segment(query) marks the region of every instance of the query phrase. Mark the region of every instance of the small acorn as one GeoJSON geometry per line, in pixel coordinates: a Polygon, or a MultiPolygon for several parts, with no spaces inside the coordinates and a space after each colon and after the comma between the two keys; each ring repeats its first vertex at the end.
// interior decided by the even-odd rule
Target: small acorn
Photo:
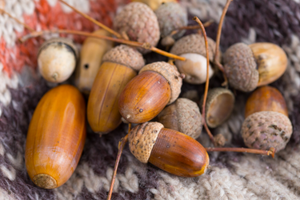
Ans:
{"type": "Polygon", "coordinates": [[[236,89],[246,92],[252,91],[257,87],[261,86],[266,85],[273,82],[279,78],[285,71],[287,67],[287,57],[284,51],[278,46],[274,44],[270,43],[256,43],[248,45],[242,43],[238,43],[233,45],[227,49],[224,55],[224,67],[225,73],[228,79],[229,84],[236,89]]]}
{"type": "Polygon", "coordinates": [[[242,126],[242,136],[247,147],[266,150],[272,147],[275,148],[276,152],[284,149],[291,136],[292,132],[292,126],[291,122],[288,117],[288,113],[286,104],[284,99],[280,92],[276,89],[272,87],[268,86],[263,86],[253,92],[247,101],[245,111],[245,120],[242,126]]]}
{"type": "Polygon", "coordinates": [[[177,131],[165,128],[161,123],[155,122],[147,122],[137,126],[130,131],[128,138],[130,151],[137,159],[143,163],[149,162],[152,164],[165,171],[178,176],[191,177],[199,176],[205,172],[209,163],[209,157],[204,147],[198,142],[189,136],[177,131]]]}
{"type": "Polygon", "coordinates": [[[78,89],[70,85],[60,85],[47,92],[42,98],[38,104],[34,112],[29,126],[26,143],[25,154],[25,163],[28,174],[31,180],[38,186],[45,189],[51,189],[59,187],[69,179],[76,168],[82,153],[86,136],[85,101],[78,89]]]}
{"type": "Polygon", "coordinates": [[[182,79],[180,75],[175,66],[165,62],[155,62],[145,66],[140,70],[139,75],[132,79],[126,86],[120,96],[119,103],[119,110],[123,118],[127,121],[131,123],[141,123],[146,122],[152,119],[160,113],[167,104],[170,104],[175,101],[178,97],[181,91],[182,79]]]}
{"type": "Polygon", "coordinates": [[[164,108],[162,112],[158,115],[158,122],[159,122],[163,124],[165,128],[167,128],[178,131],[187,135],[195,139],[199,137],[201,133],[203,124],[201,114],[198,105],[194,102],[188,99],[184,98],[178,98],[174,103],[164,108]]]}
{"type": "MultiPolygon", "coordinates": [[[[233,94],[230,90],[223,88],[214,88],[208,91],[208,93],[205,108],[205,118],[206,122],[209,127],[214,128],[220,125],[226,121],[228,119],[232,112],[234,107],[235,99],[234,95],[233,94]]],[[[202,99],[200,103],[201,106],[203,101],[203,96],[202,99]]]]}
{"type": "MultiPolygon", "coordinates": [[[[207,66],[206,55],[205,42],[203,36],[198,34],[192,34],[184,37],[180,39],[175,43],[170,52],[183,57],[187,59],[185,61],[177,60],[175,61],[175,65],[176,65],[180,73],[185,74],[184,82],[185,81],[191,84],[201,84],[206,82],[207,66]]],[[[216,44],[212,39],[208,38],[209,60],[212,61],[214,57],[215,53],[215,48],[216,44]]],[[[211,78],[214,72],[211,66],[209,66],[209,78],[211,78]]],[[[219,61],[220,59],[222,57],[219,57],[219,61]]]]}
{"type": "Polygon", "coordinates": [[[56,83],[60,83],[66,80],[70,77],[73,72],[75,68],[78,55],[77,49],[72,41],[66,38],[53,38],[43,43],[39,50],[37,62],[38,62],[38,68],[43,78],[50,82],[56,83]]]}
{"type": "MultiPolygon", "coordinates": [[[[84,42],[81,49],[80,54],[80,60],[79,64],[76,69],[75,82],[76,85],[79,89],[81,91],[88,94],[90,92],[98,70],[102,62],[102,58],[105,53],[113,47],[113,42],[112,42],[108,40],[100,39],[92,37],[88,37],[84,42]]],[[[96,34],[94,35],[110,36],[110,35],[107,31],[103,29],[99,29],[92,34],[96,34]]]]}
{"type": "MultiPolygon", "coordinates": [[[[186,10],[178,3],[176,2],[166,2],[168,3],[161,4],[155,11],[155,13],[157,17],[160,29],[161,38],[163,38],[162,41],[166,37],[170,35],[172,31],[176,30],[181,27],[186,26],[187,26],[187,23],[188,19],[186,10]]],[[[185,30],[182,30],[174,35],[173,34],[173,38],[176,39],[180,38],[185,32],[185,30]]],[[[170,44],[168,45],[172,45],[174,44],[170,44]]]]}
{"type": "Polygon", "coordinates": [[[176,2],[176,0],[132,0],[132,2],[140,2],[145,4],[149,6],[152,10],[156,10],[161,4],[169,2],[176,2]]]}
{"type": "MultiPolygon", "coordinates": [[[[120,33],[126,33],[130,40],[149,44],[152,46],[156,46],[159,40],[160,36],[159,26],[156,15],[154,13],[148,6],[142,3],[136,2],[131,2],[124,7],[115,17],[113,24],[116,31],[120,33]]],[[[151,51],[143,48],[138,48],[139,51],[144,54],[151,51]]]]}
{"type": "Polygon", "coordinates": [[[103,62],[97,73],[95,80],[92,87],[88,102],[87,111],[87,115],[88,121],[93,131],[97,133],[104,134],[109,132],[113,130],[118,127],[121,122],[121,116],[118,109],[118,103],[119,97],[124,88],[129,81],[137,75],[137,71],[141,69],[145,65],[144,60],[141,54],[136,50],[132,48],[125,45],[121,45],[112,49],[105,54],[103,58],[103,62]]]}

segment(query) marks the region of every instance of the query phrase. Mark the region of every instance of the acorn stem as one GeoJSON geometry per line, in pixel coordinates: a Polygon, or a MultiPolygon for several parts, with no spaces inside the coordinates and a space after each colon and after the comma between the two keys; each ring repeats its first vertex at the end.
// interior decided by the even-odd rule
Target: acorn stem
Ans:
{"type": "Polygon", "coordinates": [[[205,148],[207,152],[219,152],[217,151],[222,152],[240,152],[256,154],[267,155],[267,156],[271,155],[274,159],[275,153],[275,149],[273,147],[268,150],[251,149],[247,148],[225,148],[227,147],[223,148],[215,148],[207,147],[209,148],[205,148]]]}
{"type": "Polygon", "coordinates": [[[130,46],[139,47],[146,49],[148,49],[162,55],[166,56],[170,58],[176,59],[184,61],[186,59],[183,57],[181,57],[164,51],[152,46],[148,43],[142,43],[134,41],[132,41],[116,38],[106,36],[102,35],[96,35],[92,33],[82,31],[70,30],[64,30],[60,29],[58,30],[54,30],[38,31],[40,32],[35,31],[27,35],[24,36],[20,39],[23,43],[24,42],[29,39],[34,37],[38,37],[45,34],[50,33],[63,33],[79,35],[84,36],[92,37],[109,40],[112,41],[119,43],[126,44],[130,46]]]}
{"type": "Polygon", "coordinates": [[[128,134],[119,141],[118,148],[118,153],[114,168],[114,170],[111,181],[110,189],[108,195],[107,200],[110,200],[112,195],[113,188],[116,176],[118,167],[122,152],[128,140],[128,136],[131,130],[131,123],[129,123],[128,126],[128,134]]]}
{"type": "MultiPolygon", "coordinates": [[[[171,32],[172,33],[168,36],[172,36],[179,32],[179,31],[184,30],[189,30],[200,29],[199,25],[189,25],[191,26],[186,26],[180,27],[177,29],[171,32]]],[[[215,21],[212,20],[210,20],[206,22],[203,24],[204,27],[208,27],[209,26],[215,21]]]]}
{"type": "Polygon", "coordinates": [[[67,6],[73,10],[81,15],[85,18],[97,25],[99,26],[110,33],[114,35],[118,38],[122,38],[122,36],[118,33],[108,27],[96,20],[84,13],[80,11],[63,0],[59,0],[59,1],[67,6]]]}
{"type": "Polygon", "coordinates": [[[5,10],[0,8],[0,13],[4,13],[8,15],[9,17],[13,19],[17,22],[22,25],[31,32],[32,32],[36,31],[24,23],[22,22],[18,19],[14,17],[9,13],[5,11],[5,10]]]}
{"type": "Polygon", "coordinates": [[[224,71],[224,67],[220,64],[218,60],[219,52],[219,48],[221,35],[223,23],[226,13],[230,4],[232,0],[227,0],[227,1],[222,13],[219,24],[218,29],[216,41],[216,46],[215,51],[214,62],[223,74],[224,80],[224,84],[223,82],[222,86],[228,85],[226,84],[228,83],[226,75],[224,71]]]}
{"type": "Polygon", "coordinates": [[[205,116],[205,108],[208,91],[209,85],[209,56],[208,45],[206,32],[204,27],[202,23],[197,16],[192,19],[197,22],[201,28],[204,37],[205,43],[206,52],[207,68],[206,81],[204,95],[202,109],[202,118],[204,123],[203,123],[208,135],[209,135],[210,139],[212,142],[214,146],[216,146],[214,138],[209,129],[206,123],[205,116]]]}

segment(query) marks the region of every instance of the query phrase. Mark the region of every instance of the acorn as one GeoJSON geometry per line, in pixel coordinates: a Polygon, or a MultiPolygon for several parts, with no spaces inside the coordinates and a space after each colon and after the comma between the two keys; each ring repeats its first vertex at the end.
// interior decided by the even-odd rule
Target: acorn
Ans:
{"type": "Polygon", "coordinates": [[[280,92],[276,89],[272,87],[268,86],[263,86],[253,92],[247,101],[245,111],[245,120],[242,126],[242,136],[247,147],[266,150],[271,148],[271,147],[275,148],[276,152],[284,149],[291,136],[292,132],[292,126],[291,122],[288,117],[288,113],[286,104],[284,99],[280,92]]]}
{"type": "Polygon", "coordinates": [[[78,57],[78,53],[77,49],[74,44],[70,39],[64,38],[53,38],[43,43],[39,50],[37,59],[39,72],[40,72],[44,79],[50,82],[56,83],[60,83],[68,79],[71,75],[75,69],[76,63],[78,57]]]}
{"type": "MultiPolygon", "coordinates": [[[[152,46],[156,46],[159,40],[160,36],[159,26],[156,15],[154,13],[148,6],[142,3],[136,2],[131,2],[124,7],[115,17],[113,24],[116,31],[120,33],[125,33],[129,38],[129,40],[136,41],[143,43],[147,43],[152,46]]],[[[143,48],[137,48],[140,52],[144,54],[151,51],[143,48]]]]}
{"type": "Polygon", "coordinates": [[[287,57],[284,51],[278,46],[274,44],[270,43],[256,43],[248,45],[242,43],[238,43],[233,45],[227,49],[224,55],[224,67],[225,73],[228,79],[229,84],[236,89],[246,92],[253,91],[257,87],[261,86],[266,85],[273,82],[279,78],[285,71],[287,67],[287,57]]]}
{"type": "MultiPolygon", "coordinates": [[[[206,54],[205,44],[204,37],[198,34],[192,34],[184,37],[180,39],[175,43],[170,52],[183,57],[187,59],[185,61],[177,60],[175,61],[175,65],[176,65],[180,73],[185,74],[184,82],[185,81],[191,84],[201,84],[206,82],[207,67],[206,54]]],[[[215,49],[216,43],[211,39],[207,38],[208,42],[209,56],[209,61],[213,61],[215,53],[215,49]]],[[[213,77],[214,72],[210,64],[209,69],[209,78],[213,77]]],[[[217,58],[220,60],[221,57],[217,58]]]]}
{"type": "MultiPolygon", "coordinates": [[[[206,122],[209,127],[214,128],[222,124],[228,119],[232,112],[234,107],[235,99],[234,95],[233,94],[230,90],[223,88],[214,88],[208,91],[206,103],[205,108],[206,113],[205,114],[205,118],[206,122]]],[[[201,106],[203,101],[203,96],[202,99],[200,103],[201,106]]]]}
{"type": "Polygon", "coordinates": [[[78,89],[70,85],[60,85],[50,90],[42,97],[35,110],[30,123],[27,136],[25,154],[25,162],[27,171],[31,180],[39,187],[47,189],[51,189],[59,187],[67,181],[75,170],[83,150],[86,136],[85,109],[85,104],[84,99],[78,89]]]}
{"type": "Polygon", "coordinates": [[[156,10],[161,4],[169,2],[176,2],[176,0],[131,0],[134,2],[140,2],[145,4],[149,6],[152,10],[156,10]]]}
{"type": "Polygon", "coordinates": [[[137,75],[137,71],[141,69],[145,65],[144,60],[141,54],[136,50],[132,48],[125,45],[121,45],[112,49],[105,54],[103,58],[103,63],[99,69],[92,87],[88,102],[87,111],[87,116],[89,124],[94,132],[102,134],[108,133],[118,127],[121,122],[121,116],[118,109],[118,100],[121,93],[128,82],[137,75]]]}
{"type": "MultiPolygon", "coordinates": [[[[79,90],[83,92],[88,94],[90,92],[98,70],[102,62],[102,58],[105,53],[113,47],[113,42],[112,42],[108,40],[100,39],[92,37],[87,37],[82,46],[80,54],[80,61],[78,66],[77,66],[75,78],[75,83],[79,90]]],[[[109,32],[103,29],[99,29],[92,33],[96,35],[109,36],[110,36],[109,32]]]]}
{"type": "Polygon", "coordinates": [[[132,79],[126,86],[120,96],[119,101],[119,109],[120,113],[124,119],[130,123],[141,123],[146,122],[152,119],[160,113],[167,104],[170,104],[175,101],[178,97],[181,91],[182,79],[180,75],[175,66],[165,62],[155,62],[145,66],[140,70],[139,75],[132,79]]]}
{"type": "MultiPolygon", "coordinates": [[[[161,38],[163,38],[162,41],[166,37],[170,35],[172,31],[176,30],[181,27],[186,26],[188,21],[187,12],[179,3],[175,2],[166,2],[168,3],[161,4],[155,11],[155,13],[157,17],[160,29],[161,38]]],[[[174,39],[178,39],[178,38],[182,37],[185,32],[185,30],[181,30],[173,36],[174,39]]]]}
{"type": "Polygon", "coordinates": [[[201,133],[203,124],[201,114],[198,105],[194,102],[188,99],[184,98],[178,98],[174,103],[164,108],[162,112],[158,115],[158,122],[159,122],[163,124],[165,128],[167,128],[178,131],[187,135],[195,139],[199,137],[201,133]]]}
{"type": "Polygon", "coordinates": [[[152,164],[165,171],[178,176],[193,177],[199,176],[205,172],[209,163],[209,157],[204,147],[194,139],[187,135],[177,131],[165,128],[161,123],[155,122],[147,122],[137,126],[130,131],[128,138],[130,151],[137,159],[143,163],[149,162],[152,164]]]}

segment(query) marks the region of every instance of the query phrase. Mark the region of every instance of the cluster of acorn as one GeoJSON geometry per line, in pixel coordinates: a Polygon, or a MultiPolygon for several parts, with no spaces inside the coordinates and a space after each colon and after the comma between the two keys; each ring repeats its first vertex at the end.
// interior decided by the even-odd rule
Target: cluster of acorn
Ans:
{"type": "MultiPolygon", "coordinates": [[[[204,173],[209,163],[209,158],[205,148],[195,140],[201,133],[203,122],[213,129],[228,120],[234,106],[235,98],[230,89],[220,88],[209,89],[205,106],[205,119],[202,118],[198,104],[190,100],[179,97],[183,80],[191,84],[201,84],[206,82],[207,76],[212,77],[217,70],[210,66],[208,73],[204,35],[193,34],[182,37],[184,33],[183,27],[187,26],[187,12],[176,2],[166,2],[153,10],[144,3],[132,2],[125,6],[115,17],[114,28],[126,41],[135,41],[145,44],[137,48],[121,45],[112,48],[113,42],[92,37],[87,38],[82,47],[78,67],[75,73],[76,84],[81,91],[89,94],[87,109],[82,95],[78,89],[70,85],[61,85],[52,89],[43,96],[34,113],[28,130],[25,161],[29,176],[37,186],[49,189],[58,187],[67,181],[75,169],[83,149],[86,135],[86,112],[89,125],[93,131],[100,134],[106,134],[117,128],[123,122],[137,124],[129,133],[128,137],[130,150],[137,159],[144,163],[149,162],[166,171],[176,175],[189,177],[198,176],[204,173]],[[172,46],[170,52],[181,58],[176,60],[174,65],[170,62],[157,62],[146,65],[142,56],[159,42],[161,36],[163,45],[172,46]],[[158,116],[158,122],[148,122],[158,116]]],[[[264,43],[257,43],[250,45],[239,43],[232,46],[222,56],[218,56],[215,49],[216,43],[208,37],[209,61],[213,67],[216,63],[224,63],[223,71],[231,87],[238,90],[249,92],[260,86],[249,98],[246,104],[245,119],[241,130],[246,146],[267,151],[272,148],[278,151],[284,148],[291,136],[292,128],[284,98],[277,89],[265,85],[277,80],[284,72],[287,66],[287,58],[283,50],[274,44],[264,43]]],[[[41,46],[38,57],[38,64],[40,72],[47,81],[60,83],[68,79],[73,72],[79,55],[74,44],[67,39],[58,38],[47,41],[41,46]]],[[[92,34],[110,36],[107,31],[99,30],[92,34]]],[[[145,1],[150,4],[157,1],[145,1]]]]}

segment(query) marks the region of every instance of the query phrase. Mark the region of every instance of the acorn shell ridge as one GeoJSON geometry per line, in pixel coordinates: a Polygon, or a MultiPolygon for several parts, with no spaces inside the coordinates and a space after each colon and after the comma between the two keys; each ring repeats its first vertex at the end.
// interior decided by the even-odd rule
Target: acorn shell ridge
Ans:
{"type": "Polygon", "coordinates": [[[116,47],[115,47],[107,52],[103,57],[103,62],[112,62],[120,64],[131,68],[136,71],[139,71],[145,64],[145,62],[141,53],[134,49],[126,45],[120,45],[116,47]]]}

